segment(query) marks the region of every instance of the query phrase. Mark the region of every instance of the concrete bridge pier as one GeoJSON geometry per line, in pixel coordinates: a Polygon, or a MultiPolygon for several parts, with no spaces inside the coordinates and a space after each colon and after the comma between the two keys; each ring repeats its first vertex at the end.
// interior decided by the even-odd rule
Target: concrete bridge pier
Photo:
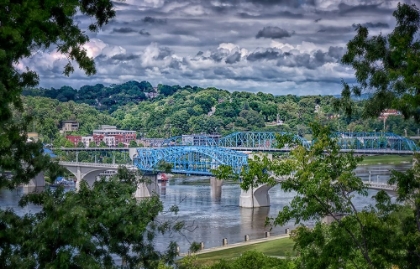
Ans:
{"type": "Polygon", "coordinates": [[[241,189],[240,201],[239,203],[240,207],[249,208],[267,207],[270,206],[270,198],[268,192],[273,186],[267,185],[268,184],[264,184],[257,187],[251,188],[247,191],[241,189]]]}
{"type": "Polygon", "coordinates": [[[81,173],[81,169],[79,166],[76,173],[72,173],[76,175],[76,190],[78,191],[80,188],[80,184],[81,180],[85,180],[88,183],[89,187],[93,187],[94,182],[96,181],[98,176],[103,172],[106,170],[95,170],[88,173],[87,174],[81,173]]]}
{"type": "Polygon", "coordinates": [[[210,179],[211,193],[211,197],[213,201],[218,202],[222,199],[221,198],[223,181],[224,180],[220,180],[214,177],[211,177],[210,179]]]}
{"type": "Polygon", "coordinates": [[[33,178],[28,182],[29,183],[22,186],[26,187],[45,187],[45,181],[44,172],[41,172],[33,178]]]}
{"type": "Polygon", "coordinates": [[[45,187],[45,183],[44,172],[41,172],[33,178],[26,184],[22,185],[23,189],[23,193],[29,193],[43,191],[45,187]]]}
{"type": "Polygon", "coordinates": [[[142,175],[143,181],[144,182],[139,183],[137,187],[137,189],[134,195],[134,197],[139,198],[143,198],[150,197],[154,194],[159,194],[159,188],[157,174],[145,174],[147,175],[142,175]]]}

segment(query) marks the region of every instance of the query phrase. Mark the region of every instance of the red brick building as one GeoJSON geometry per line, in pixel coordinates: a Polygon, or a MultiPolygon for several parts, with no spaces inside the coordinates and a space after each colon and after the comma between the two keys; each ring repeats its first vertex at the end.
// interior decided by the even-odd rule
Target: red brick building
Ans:
{"type": "Polygon", "coordinates": [[[67,135],[66,138],[69,141],[75,145],[73,146],[77,146],[78,143],[82,141],[82,136],[67,135]]]}
{"type": "Polygon", "coordinates": [[[115,147],[121,143],[128,147],[131,141],[136,141],[136,131],[122,130],[117,130],[115,126],[102,125],[100,130],[94,130],[92,136],[84,136],[86,137],[78,136],[72,136],[70,135],[66,136],[66,139],[73,143],[76,147],[79,142],[83,142],[85,145],[85,147],[89,147],[90,142],[94,142],[98,147],[102,141],[108,146],[111,147],[115,147]]]}

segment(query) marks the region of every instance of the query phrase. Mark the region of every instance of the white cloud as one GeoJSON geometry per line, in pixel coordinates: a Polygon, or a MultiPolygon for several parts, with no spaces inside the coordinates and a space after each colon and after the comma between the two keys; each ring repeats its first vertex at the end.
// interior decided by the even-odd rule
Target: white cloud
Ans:
{"type": "Polygon", "coordinates": [[[107,48],[107,44],[105,44],[102,40],[98,39],[91,39],[90,41],[83,46],[87,51],[87,55],[94,58],[99,55],[100,55],[102,51],[106,46],[107,48]]]}
{"type": "Polygon", "coordinates": [[[240,48],[236,45],[231,43],[221,43],[218,48],[218,49],[222,49],[222,50],[224,49],[230,51],[234,50],[238,50],[240,48]]]}

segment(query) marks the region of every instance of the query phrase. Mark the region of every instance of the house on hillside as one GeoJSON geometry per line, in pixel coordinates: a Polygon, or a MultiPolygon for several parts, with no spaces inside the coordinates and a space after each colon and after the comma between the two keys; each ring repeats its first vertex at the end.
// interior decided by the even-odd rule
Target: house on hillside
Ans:
{"type": "Polygon", "coordinates": [[[401,112],[397,111],[399,110],[393,109],[384,109],[386,110],[382,111],[379,117],[379,119],[385,119],[392,115],[394,116],[398,116],[401,115],[401,112]]]}
{"type": "Polygon", "coordinates": [[[77,121],[73,120],[65,120],[67,121],[63,121],[62,124],[61,131],[63,132],[74,131],[78,131],[79,127],[79,123],[77,121]]]}

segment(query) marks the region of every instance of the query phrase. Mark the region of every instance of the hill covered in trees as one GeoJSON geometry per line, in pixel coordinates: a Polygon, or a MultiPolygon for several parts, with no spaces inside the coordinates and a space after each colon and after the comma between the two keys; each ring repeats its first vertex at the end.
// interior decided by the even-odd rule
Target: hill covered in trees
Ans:
{"type": "MultiPolygon", "coordinates": [[[[177,86],[159,85],[155,88],[148,82],[129,81],[120,85],[114,85],[107,87],[99,84],[94,86],[84,86],[77,90],[64,86],[59,89],[27,89],[23,98],[26,107],[25,113],[34,117],[35,121],[33,129],[49,140],[57,136],[62,120],[77,120],[80,124],[80,128],[77,134],[88,135],[101,124],[115,125],[122,129],[136,130],[140,136],[155,137],[166,137],[184,134],[197,133],[218,133],[224,135],[237,131],[265,130],[293,132],[303,136],[310,133],[309,123],[314,120],[330,126],[335,130],[348,131],[383,131],[384,125],[383,119],[361,119],[361,113],[365,100],[356,101],[356,109],[351,118],[342,115],[333,108],[335,97],[331,96],[296,96],[292,95],[278,96],[262,93],[234,92],[213,88],[205,88],[186,86],[177,86]],[[156,94],[145,98],[141,96],[152,92],[156,94]]],[[[408,136],[416,133],[419,126],[412,121],[402,121],[400,116],[389,116],[385,123],[385,130],[391,132],[404,135],[406,129],[408,136]]]]}
{"type": "MultiPolygon", "coordinates": [[[[94,107],[102,111],[113,112],[119,107],[131,103],[138,103],[154,97],[160,94],[167,97],[183,87],[177,86],[159,85],[155,88],[147,81],[136,82],[138,81],[129,81],[122,84],[115,84],[108,86],[104,86],[103,84],[89,85],[82,86],[79,90],[73,88],[69,86],[63,86],[58,89],[53,88],[49,89],[41,88],[27,88],[23,90],[22,95],[25,96],[31,96],[46,97],[59,100],[61,102],[73,101],[77,103],[84,103],[94,107]]],[[[194,87],[193,90],[198,90],[202,88],[194,87]]],[[[189,85],[184,88],[191,88],[189,85]]]]}

